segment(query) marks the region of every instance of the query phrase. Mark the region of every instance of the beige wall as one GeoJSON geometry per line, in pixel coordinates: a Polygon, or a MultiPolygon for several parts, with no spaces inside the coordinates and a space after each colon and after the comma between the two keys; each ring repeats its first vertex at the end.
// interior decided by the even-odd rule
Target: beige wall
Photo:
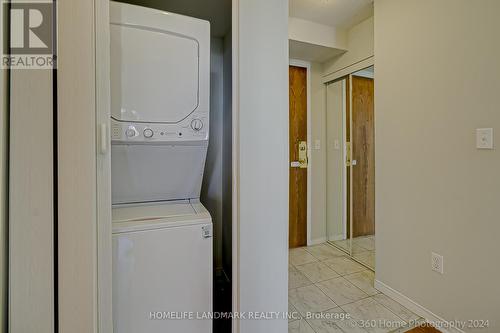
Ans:
{"type": "Polygon", "coordinates": [[[374,56],[374,34],[373,30],[374,22],[374,18],[371,17],[351,28],[347,33],[347,52],[328,61],[324,65],[324,75],[327,75],[336,72],[368,58],[374,56]]]}
{"type": "MultiPolygon", "coordinates": [[[[85,1],[71,0],[58,3],[58,68],[57,72],[58,116],[58,223],[59,315],[59,333],[88,333],[97,332],[97,327],[109,318],[109,308],[104,308],[100,298],[109,291],[109,285],[101,285],[102,280],[97,276],[97,254],[98,245],[97,198],[105,200],[97,190],[97,168],[98,162],[96,148],[96,97],[105,89],[103,85],[96,89],[96,75],[103,75],[95,68],[102,68],[102,60],[95,62],[96,42],[94,38],[94,9],[101,11],[106,3],[102,1],[85,1]],[[101,295],[96,294],[99,286],[101,295]],[[103,318],[97,315],[99,309],[103,318]]],[[[102,253],[98,260],[104,259],[106,254],[102,253]]],[[[103,168],[103,163],[99,163],[99,168],[103,168]]],[[[99,233],[104,229],[99,225],[99,233]]],[[[99,31],[106,28],[98,26],[99,31]]]]}
{"type": "Polygon", "coordinates": [[[500,4],[498,0],[471,1],[467,0],[376,0],[375,5],[375,72],[376,175],[377,279],[447,320],[489,319],[491,327],[477,332],[500,332],[500,296],[498,255],[500,251],[500,153],[498,149],[481,151],[475,148],[475,128],[491,127],[500,132],[500,64],[499,21],[500,4]],[[430,268],[431,250],[444,256],[444,275],[432,272],[430,268]]]}
{"type": "Polygon", "coordinates": [[[345,30],[321,24],[315,22],[293,17],[289,17],[289,39],[314,45],[339,49],[346,49],[347,33],[345,30]]]}
{"type": "Polygon", "coordinates": [[[11,71],[10,90],[9,184],[13,185],[9,187],[9,316],[8,321],[10,332],[35,332],[45,333],[54,332],[54,255],[53,148],[53,126],[52,71],[40,69],[19,69],[11,71]]]}

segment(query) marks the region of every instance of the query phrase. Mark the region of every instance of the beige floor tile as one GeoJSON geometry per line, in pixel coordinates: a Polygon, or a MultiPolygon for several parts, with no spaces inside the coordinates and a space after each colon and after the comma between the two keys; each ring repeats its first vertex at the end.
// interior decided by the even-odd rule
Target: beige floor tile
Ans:
{"type": "Polygon", "coordinates": [[[366,249],[356,244],[353,244],[352,249],[352,254],[357,254],[361,253],[368,252],[366,249]]]}
{"type": "Polygon", "coordinates": [[[299,247],[295,248],[289,249],[289,254],[290,256],[299,255],[304,253],[307,252],[306,249],[306,247],[299,247]]]}
{"type": "Polygon", "coordinates": [[[294,321],[288,323],[288,333],[315,333],[314,331],[306,321],[302,319],[294,321]]]}
{"type": "Polygon", "coordinates": [[[405,323],[397,316],[372,298],[368,298],[342,306],[343,310],[351,315],[353,319],[359,322],[365,322],[369,324],[368,326],[364,327],[367,332],[374,333],[385,333],[393,331],[405,325],[405,323]]]}
{"type": "Polygon", "coordinates": [[[337,307],[337,305],[318,288],[314,285],[310,285],[305,287],[289,290],[289,300],[296,309],[304,316],[309,312],[320,312],[337,307]]]}
{"type": "Polygon", "coordinates": [[[318,261],[315,257],[306,251],[301,248],[300,249],[296,249],[290,250],[289,255],[289,259],[290,263],[296,266],[318,261]]]}
{"type": "Polygon", "coordinates": [[[288,305],[288,320],[289,322],[297,320],[302,318],[301,314],[300,313],[293,305],[289,300],[288,305]]]}
{"type": "Polygon", "coordinates": [[[324,263],[340,275],[344,275],[356,273],[367,269],[363,266],[347,257],[337,257],[324,261],[324,263]]]}
{"type": "Polygon", "coordinates": [[[345,253],[327,244],[322,244],[313,246],[307,248],[306,251],[313,255],[316,258],[321,261],[330,259],[336,257],[345,255],[345,253]]]}
{"type": "Polygon", "coordinates": [[[407,323],[411,323],[415,322],[421,318],[400,304],[383,294],[379,294],[373,297],[373,298],[378,302],[390,310],[399,317],[407,323]]]}
{"type": "Polygon", "coordinates": [[[309,318],[307,320],[316,333],[335,333],[339,332],[352,333],[367,333],[364,329],[360,328],[357,322],[348,317],[344,311],[340,308],[335,308],[321,313],[322,317],[321,318],[317,317],[309,318]]]}
{"type": "Polygon", "coordinates": [[[353,257],[369,267],[375,269],[375,252],[371,251],[367,251],[369,252],[363,252],[358,254],[354,254],[353,257]]]}
{"type": "Polygon", "coordinates": [[[350,251],[350,247],[351,241],[352,240],[349,239],[345,240],[333,241],[333,243],[337,246],[350,251]]]}
{"type": "Polygon", "coordinates": [[[354,244],[362,247],[369,251],[374,251],[375,249],[375,241],[373,237],[362,237],[358,238],[354,238],[353,240],[354,244]]]}
{"type": "Polygon", "coordinates": [[[368,297],[368,295],[360,289],[355,286],[342,277],[337,278],[321,282],[316,284],[321,290],[337,304],[340,306],[368,297]]]}
{"type": "Polygon", "coordinates": [[[293,266],[289,266],[288,285],[288,289],[293,289],[305,286],[311,285],[312,283],[307,277],[293,266]]]}
{"type": "Polygon", "coordinates": [[[314,262],[304,265],[296,266],[296,269],[305,275],[308,279],[314,283],[334,278],[339,276],[337,273],[323,263],[321,262],[314,262]]]}
{"type": "Polygon", "coordinates": [[[371,296],[378,294],[380,292],[374,288],[374,272],[367,270],[361,272],[343,276],[343,277],[366,293],[371,296]]]}

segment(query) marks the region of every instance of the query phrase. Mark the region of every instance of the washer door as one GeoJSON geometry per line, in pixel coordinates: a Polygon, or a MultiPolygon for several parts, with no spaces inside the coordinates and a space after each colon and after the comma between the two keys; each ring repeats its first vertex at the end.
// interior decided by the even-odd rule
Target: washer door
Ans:
{"type": "Polygon", "coordinates": [[[120,121],[139,122],[178,123],[187,117],[199,107],[199,44],[196,39],[172,32],[139,26],[133,26],[117,24],[111,24],[111,105],[113,118],[120,121]]]}

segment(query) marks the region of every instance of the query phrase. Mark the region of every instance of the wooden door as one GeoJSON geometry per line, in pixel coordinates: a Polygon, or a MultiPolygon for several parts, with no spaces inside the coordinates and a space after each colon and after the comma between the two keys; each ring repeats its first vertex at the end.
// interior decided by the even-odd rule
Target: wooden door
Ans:
{"type": "MultiPolygon", "coordinates": [[[[289,139],[290,161],[298,161],[299,141],[307,141],[307,69],[301,67],[289,66],[289,139]]],[[[289,247],[293,248],[307,245],[307,169],[290,166],[289,179],[289,247]]]]}
{"type": "Polygon", "coordinates": [[[357,163],[352,168],[352,229],[353,237],[368,235],[373,235],[375,231],[375,161],[374,138],[374,83],[373,79],[364,77],[352,76],[352,121],[351,125],[352,159],[353,163],[357,163]]]}

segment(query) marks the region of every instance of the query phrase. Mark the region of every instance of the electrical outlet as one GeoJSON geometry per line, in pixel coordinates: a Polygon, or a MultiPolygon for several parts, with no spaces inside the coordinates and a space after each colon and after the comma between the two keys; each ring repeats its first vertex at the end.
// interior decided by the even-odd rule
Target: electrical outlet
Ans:
{"type": "Polygon", "coordinates": [[[441,274],[445,273],[444,272],[443,265],[444,261],[443,256],[432,252],[431,259],[431,269],[441,274]]]}

